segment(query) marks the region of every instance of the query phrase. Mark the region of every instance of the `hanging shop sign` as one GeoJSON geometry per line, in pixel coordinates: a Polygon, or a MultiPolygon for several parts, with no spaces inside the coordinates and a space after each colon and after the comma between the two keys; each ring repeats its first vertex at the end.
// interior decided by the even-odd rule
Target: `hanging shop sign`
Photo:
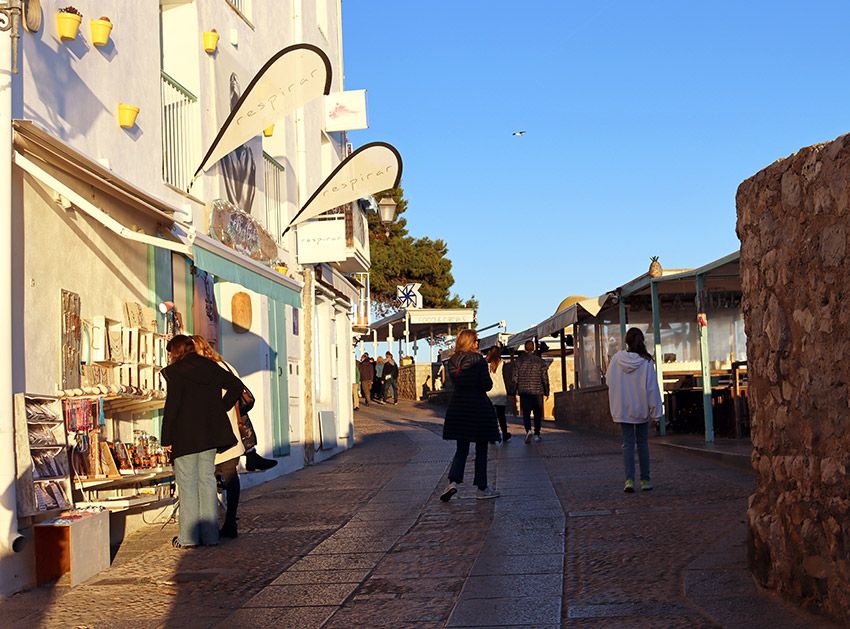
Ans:
{"type": "Polygon", "coordinates": [[[277,259],[277,246],[275,241],[257,221],[250,215],[240,210],[230,202],[222,199],[217,199],[211,203],[210,226],[210,235],[232,249],[255,260],[268,264],[277,259]]]}
{"type": "Polygon", "coordinates": [[[297,44],[280,50],[262,67],[239,98],[204,157],[194,175],[193,180],[223,157],[286,116],[316,98],[330,93],[332,74],[330,60],[320,48],[309,44],[297,44]]]}
{"type": "Polygon", "coordinates": [[[291,221],[285,230],[284,234],[292,227],[332,209],[355,201],[366,196],[395,188],[399,185],[402,172],[402,159],[396,148],[386,142],[373,142],[360,147],[339,164],[313,194],[291,221]]]}
{"type": "Polygon", "coordinates": [[[366,98],[366,90],[352,90],[329,94],[324,99],[324,131],[329,132],[335,132],[362,129],[368,129],[366,98]]]}

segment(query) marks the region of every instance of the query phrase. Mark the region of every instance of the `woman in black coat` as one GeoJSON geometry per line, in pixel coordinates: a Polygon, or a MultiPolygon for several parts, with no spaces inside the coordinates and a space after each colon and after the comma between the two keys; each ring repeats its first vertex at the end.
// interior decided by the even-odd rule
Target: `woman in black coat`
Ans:
{"type": "Polygon", "coordinates": [[[487,450],[489,442],[499,439],[499,429],[494,409],[486,393],[493,387],[486,361],[478,351],[478,338],[475,330],[464,330],[457,336],[455,352],[448,362],[447,369],[454,387],[444,423],[443,439],[457,441],[457,447],[448,476],[449,485],[439,498],[446,503],[457,491],[457,485],[463,482],[464,469],[469,450],[470,442],[475,442],[476,448],[474,483],[478,489],[476,497],[480,499],[496,498],[499,494],[487,485],[487,450]]]}
{"type": "Polygon", "coordinates": [[[172,540],[174,547],[190,547],[200,545],[216,545],[219,540],[217,509],[217,497],[214,460],[216,453],[225,451],[237,442],[227,414],[241,396],[244,386],[238,378],[212,361],[197,354],[192,339],[184,335],[175,335],[167,345],[171,363],[161,371],[167,382],[167,392],[162,427],[161,442],[172,454],[175,477],[180,497],[179,535],[172,540]]]}

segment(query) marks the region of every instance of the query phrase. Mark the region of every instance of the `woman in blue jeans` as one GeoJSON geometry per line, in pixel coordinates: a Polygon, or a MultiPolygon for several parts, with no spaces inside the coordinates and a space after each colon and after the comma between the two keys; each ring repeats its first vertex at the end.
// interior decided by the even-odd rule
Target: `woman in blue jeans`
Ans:
{"type": "Polygon", "coordinates": [[[635,449],[637,448],[640,465],[641,490],[652,490],[648,441],[649,423],[663,415],[663,405],[652,357],[647,351],[643,334],[638,328],[630,328],[626,335],[626,350],[617,352],[611,359],[606,375],[606,381],[609,391],[609,402],[613,421],[620,424],[622,434],[625,476],[624,492],[631,493],[635,491],[635,449]]]}
{"type": "Polygon", "coordinates": [[[167,382],[167,392],[162,425],[161,444],[172,453],[175,477],[180,499],[179,534],[171,543],[178,548],[218,544],[219,540],[215,470],[215,455],[235,445],[237,441],[227,414],[241,396],[244,386],[238,378],[212,361],[196,353],[193,339],[184,335],[176,335],[167,344],[170,364],[161,371],[167,382]]]}

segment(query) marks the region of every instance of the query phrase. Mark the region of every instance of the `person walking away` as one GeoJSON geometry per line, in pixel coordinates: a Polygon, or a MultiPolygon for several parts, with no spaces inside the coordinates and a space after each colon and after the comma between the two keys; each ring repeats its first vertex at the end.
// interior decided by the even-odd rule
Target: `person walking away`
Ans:
{"type": "Polygon", "coordinates": [[[478,351],[478,338],[475,330],[467,329],[461,331],[456,340],[455,352],[448,362],[447,369],[451,375],[454,385],[451,398],[446,413],[442,439],[456,441],[456,450],[448,475],[449,484],[439,498],[447,503],[458,490],[457,486],[463,482],[465,466],[471,441],[475,443],[475,469],[473,482],[477,489],[476,499],[496,498],[500,494],[489,487],[487,477],[487,451],[489,442],[498,438],[499,432],[495,412],[487,394],[493,385],[486,361],[478,351]]]}
{"type": "Polygon", "coordinates": [[[502,347],[496,344],[488,353],[486,358],[491,378],[493,382],[493,386],[488,392],[488,396],[495,410],[501,432],[501,436],[497,441],[506,443],[511,438],[511,434],[507,428],[506,414],[507,396],[507,389],[503,372],[504,363],[501,358],[502,347]]]}
{"type": "Polygon", "coordinates": [[[393,357],[392,353],[388,351],[386,354],[386,359],[383,370],[383,401],[388,404],[389,390],[392,390],[393,398],[392,404],[397,405],[398,395],[398,390],[397,381],[399,372],[399,368],[393,357]]]}
{"type": "Polygon", "coordinates": [[[549,389],[548,366],[544,360],[535,353],[535,342],[530,340],[525,343],[525,352],[517,358],[512,367],[511,374],[513,387],[519,397],[520,406],[523,417],[526,432],[525,443],[530,443],[533,437],[535,442],[541,441],[541,427],[543,412],[543,400],[549,396],[549,389]],[[534,430],[533,434],[531,421],[532,413],[534,417],[534,430]]]}
{"type": "Polygon", "coordinates": [[[364,406],[368,406],[372,391],[373,383],[375,376],[375,369],[374,364],[368,353],[364,352],[358,364],[358,369],[360,376],[362,393],[364,400],[364,406]]]}
{"type": "Polygon", "coordinates": [[[386,404],[383,400],[384,395],[383,388],[384,390],[383,381],[384,358],[380,356],[377,359],[375,366],[375,378],[373,384],[372,399],[381,404],[386,404]]]}
{"type": "Polygon", "coordinates": [[[190,337],[176,334],[167,344],[170,364],[161,371],[168,384],[162,425],[161,444],[172,453],[176,481],[180,499],[179,534],[171,540],[174,547],[181,548],[218,544],[217,499],[214,458],[217,452],[223,452],[234,446],[238,442],[226,414],[238,401],[245,386],[236,376],[196,353],[194,343],[190,337]]]}
{"type": "Polygon", "coordinates": [[[606,382],[608,386],[609,403],[613,421],[621,426],[625,478],[624,492],[631,493],[635,491],[635,449],[637,449],[640,466],[641,489],[645,491],[653,488],[650,476],[650,460],[648,442],[649,424],[663,415],[663,405],[652,357],[647,351],[643,334],[638,328],[630,328],[626,335],[626,350],[619,351],[611,358],[606,374],[606,382]]]}

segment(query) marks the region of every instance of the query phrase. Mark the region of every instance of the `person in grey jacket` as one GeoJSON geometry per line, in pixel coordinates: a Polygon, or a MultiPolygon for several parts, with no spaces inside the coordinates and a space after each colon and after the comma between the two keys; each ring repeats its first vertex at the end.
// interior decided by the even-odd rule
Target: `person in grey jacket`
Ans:
{"type": "Polygon", "coordinates": [[[541,441],[541,426],[543,411],[543,400],[549,396],[549,390],[548,367],[545,361],[535,353],[535,342],[530,340],[525,343],[525,352],[515,359],[511,374],[512,383],[519,397],[526,433],[525,443],[530,443],[532,439],[537,442],[541,441]],[[534,431],[532,434],[531,419],[533,413],[534,419],[534,431]]]}

